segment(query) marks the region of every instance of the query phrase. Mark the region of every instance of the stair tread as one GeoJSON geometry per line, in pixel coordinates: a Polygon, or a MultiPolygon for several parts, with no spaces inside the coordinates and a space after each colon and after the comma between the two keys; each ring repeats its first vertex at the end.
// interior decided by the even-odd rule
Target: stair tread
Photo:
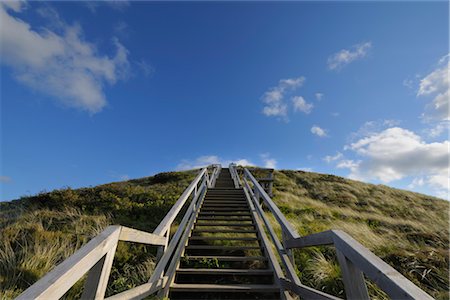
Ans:
{"type": "Polygon", "coordinates": [[[258,260],[265,261],[269,260],[266,257],[262,256],[219,256],[221,255],[215,256],[206,256],[198,255],[196,256],[185,256],[186,259],[198,260],[207,259],[214,259],[228,261],[251,261],[258,260]]]}
{"type": "Polygon", "coordinates": [[[257,231],[255,230],[231,230],[213,229],[194,229],[193,232],[201,232],[222,233],[257,233],[257,231]]]}
{"type": "Polygon", "coordinates": [[[228,237],[214,236],[210,237],[200,236],[192,236],[191,235],[190,240],[227,240],[229,241],[234,240],[251,241],[255,241],[259,240],[259,238],[253,237],[228,237]]]}
{"type": "Polygon", "coordinates": [[[189,245],[184,249],[189,250],[197,249],[195,250],[208,249],[228,250],[259,250],[262,248],[258,246],[228,246],[218,245],[220,246],[212,245],[189,245]]]}
{"type": "Polygon", "coordinates": [[[195,290],[204,291],[228,291],[232,292],[237,291],[258,291],[271,292],[275,292],[279,291],[279,286],[272,284],[263,285],[265,284],[222,284],[224,285],[218,284],[189,284],[173,283],[171,286],[172,291],[191,291],[195,290]]]}
{"type": "Polygon", "coordinates": [[[196,268],[181,268],[177,270],[177,273],[182,274],[193,274],[197,273],[206,274],[233,274],[231,275],[238,274],[267,274],[269,275],[274,273],[271,269],[218,269],[196,268]]]}
{"type": "Polygon", "coordinates": [[[196,223],[196,226],[213,226],[238,227],[252,227],[256,226],[252,223],[196,223]]]}

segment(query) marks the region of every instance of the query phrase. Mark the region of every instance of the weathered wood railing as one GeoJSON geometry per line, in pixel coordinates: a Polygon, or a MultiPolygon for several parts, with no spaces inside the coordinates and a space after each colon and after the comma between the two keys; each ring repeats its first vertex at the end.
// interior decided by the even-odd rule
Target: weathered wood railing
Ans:
{"type": "MultiPolygon", "coordinates": [[[[298,234],[263,188],[247,168],[243,168],[243,188],[252,203],[255,210],[270,236],[284,268],[275,273],[281,274],[279,280],[285,289],[298,295],[303,299],[340,299],[336,297],[314,289],[301,283],[297,275],[291,250],[310,246],[329,245],[334,245],[339,263],[341,268],[346,295],[348,299],[369,299],[364,274],[368,277],[393,299],[417,299],[424,300],[433,298],[418,287],[346,233],[340,230],[331,230],[302,237],[298,234]],[[281,228],[282,236],[280,241],[264,211],[263,207],[271,212],[281,228]]],[[[230,169],[234,182],[240,182],[236,166],[232,164],[230,169]]]]}
{"type": "Polygon", "coordinates": [[[168,284],[173,277],[181,252],[181,245],[185,242],[207,188],[213,186],[221,169],[221,165],[212,165],[207,168],[203,168],[183,193],[154,231],[150,233],[121,226],[109,226],[98,235],[21,294],[17,299],[21,300],[40,299],[59,299],[84,275],[88,273],[83,290],[82,299],[104,299],[106,289],[117,245],[119,241],[142,243],[159,247],[159,259],[151,276],[147,283],[110,297],[106,299],[141,299],[158,291],[167,292],[168,284]],[[190,203],[175,233],[170,240],[170,228],[175,219],[190,198],[190,203]],[[211,175],[207,170],[211,169],[211,175]]]}

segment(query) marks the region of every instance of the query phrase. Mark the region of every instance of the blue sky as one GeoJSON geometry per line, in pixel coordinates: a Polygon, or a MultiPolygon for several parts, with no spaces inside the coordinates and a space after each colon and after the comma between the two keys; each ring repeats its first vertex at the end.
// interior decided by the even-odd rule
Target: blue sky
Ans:
{"type": "Polygon", "coordinates": [[[151,175],[157,172],[191,168],[218,162],[226,164],[232,161],[284,169],[300,169],[333,174],[448,198],[448,100],[449,8],[447,2],[398,2],[392,3],[334,2],[165,2],[2,2],[0,6],[1,68],[1,200],[9,200],[47,190],[69,186],[74,188],[151,175]]]}

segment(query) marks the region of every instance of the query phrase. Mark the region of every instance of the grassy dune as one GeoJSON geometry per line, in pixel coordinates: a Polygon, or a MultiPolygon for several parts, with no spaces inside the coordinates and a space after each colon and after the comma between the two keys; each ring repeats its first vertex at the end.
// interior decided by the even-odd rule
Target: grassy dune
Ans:
{"type": "MultiPolygon", "coordinates": [[[[330,229],[341,229],[345,231],[435,298],[448,300],[449,272],[448,247],[449,243],[448,220],[449,202],[429,196],[391,188],[381,185],[372,185],[335,176],[308,172],[283,170],[275,172],[274,191],[274,200],[285,215],[298,231],[301,236],[330,229]]],[[[296,249],[295,256],[301,279],[317,288],[336,295],[343,294],[343,286],[333,247],[314,247],[301,251],[296,249]]],[[[378,290],[370,287],[371,296],[382,299],[386,296],[378,290]]]]}
{"type": "MultiPolygon", "coordinates": [[[[332,228],[343,229],[437,299],[448,299],[448,202],[428,196],[349,180],[334,176],[298,171],[277,171],[275,175],[274,200],[301,235],[318,232],[332,228]]],[[[57,190],[10,202],[0,202],[0,299],[12,299],[110,224],[119,224],[147,231],[152,231],[195,176],[196,171],[163,173],[150,177],[75,190],[69,189],[57,190]]],[[[108,296],[146,282],[154,266],[155,249],[137,244],[120,242],[116,254],[107,292],[108,296]]],[[[316,247],[294,252],[299,276],[304,283],[333,294],[343,296],[343,287],[333,247],[316,247]]],[[[66,298],[75,298],[80,294],[83,279],[67,293],[66,298]]],[[[371,296],[384,299],[383,293],[370,285],[371,296]]]]}

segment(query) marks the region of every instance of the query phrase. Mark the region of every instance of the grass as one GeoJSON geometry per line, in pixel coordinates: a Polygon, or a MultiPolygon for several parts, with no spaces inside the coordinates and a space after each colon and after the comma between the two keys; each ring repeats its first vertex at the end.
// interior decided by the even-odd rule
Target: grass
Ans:
{"type": "MultiPolygon", "coordinates": [[[[196,175],[196,171],[163,173],[141,179],[112,183],[95,187],[75,190],[68,188],[40,194],[10,202],[0,202],[0,235],[2,239],[0,246],[0,299],[11,299],[15,297],[86,243],[110,224],[119,224],[151,232],[157,225],[196,175]]],[[[146,282],[154,267],[156,248],[137,244],[120,242],[117,248],[106,295],[111,295],[146,282]]],[[[80,280],[66,295],[69,300],[80,296],[84,280],[80,280]]]]}
{"type": "MultiPolygon", "coordinates": [[[[437,299],[449,299],[448,291],[449,283],[448,275],[449,269],[448,247],[449,243],[448,218],[449,202],[441,199],[416,193],[395,189],[382,185],[374,185],[346,179],[340,177],[309,172],[283,170],[274,172],[274,201],[290,222],[302,236],[331,229],[342,229],[388,263],[417,285],[437,299]]],[[[338,270],[334,249],[330,247],[314,247],[307,249],[294,251],[299,275],[303,282],[337,296],[344,294],[343,287],[338,270]]],[[[379,299],[386,299],[386,295],[369,282],[369,291],[372,298],[379,299]]],[[[276,222],[272,216],[272,223],[276,222]]]]}
{"type": "MultiPolygon", "coordinates": [[[[382,185],[371,185],[334,176],[307,172],[283,170],[275,172],[274,191],[274,200],[301,236],[330,229],[342,229],[437,299],[448,299],[448,216],[449,202],[429,196],[390,188],[382,185]]],[[[0,202],[0,285],[0,299],[10,299],[14,298],[110,224],[119,224],[146,231],[153,231],[182,192],[195,176],[196,171],[162,173],[151,177],[74,190],[69,188],[36,195],[9,202],[0,202]]],[[[294,256],[298,273],[303,283],[340,297],[345,297],[340,272],[333,247],[312,247],[302,250],[294,250],[294,256]]],[[[154,268],[155,248],[132,243],[119,242],[107,290],[107,296],[120,292],[145,282],[154,268]]],[[[376,299],[385,299],[386,295],[368,280],[370,295],[376,299]]],[[[66,298],[75,298],[80,295],[83,284],[83,278],[67,293],[66,298]]],[[[196,262],[199,265],[215,267],[230,264],[212,260],[196,262]]],[[[276,225],[274,218],[269,214],[270,220],[276,225]]],[[[279,227],[274,226],[276,231],[280,233],[279,227]]],[[[242,243],[230,242],[229,245],[242,243]]],[[[172,232],[177,229],[173,225],[172,232]]],[[[255,236],[244,234],[240,236],[255,236]]]]}

